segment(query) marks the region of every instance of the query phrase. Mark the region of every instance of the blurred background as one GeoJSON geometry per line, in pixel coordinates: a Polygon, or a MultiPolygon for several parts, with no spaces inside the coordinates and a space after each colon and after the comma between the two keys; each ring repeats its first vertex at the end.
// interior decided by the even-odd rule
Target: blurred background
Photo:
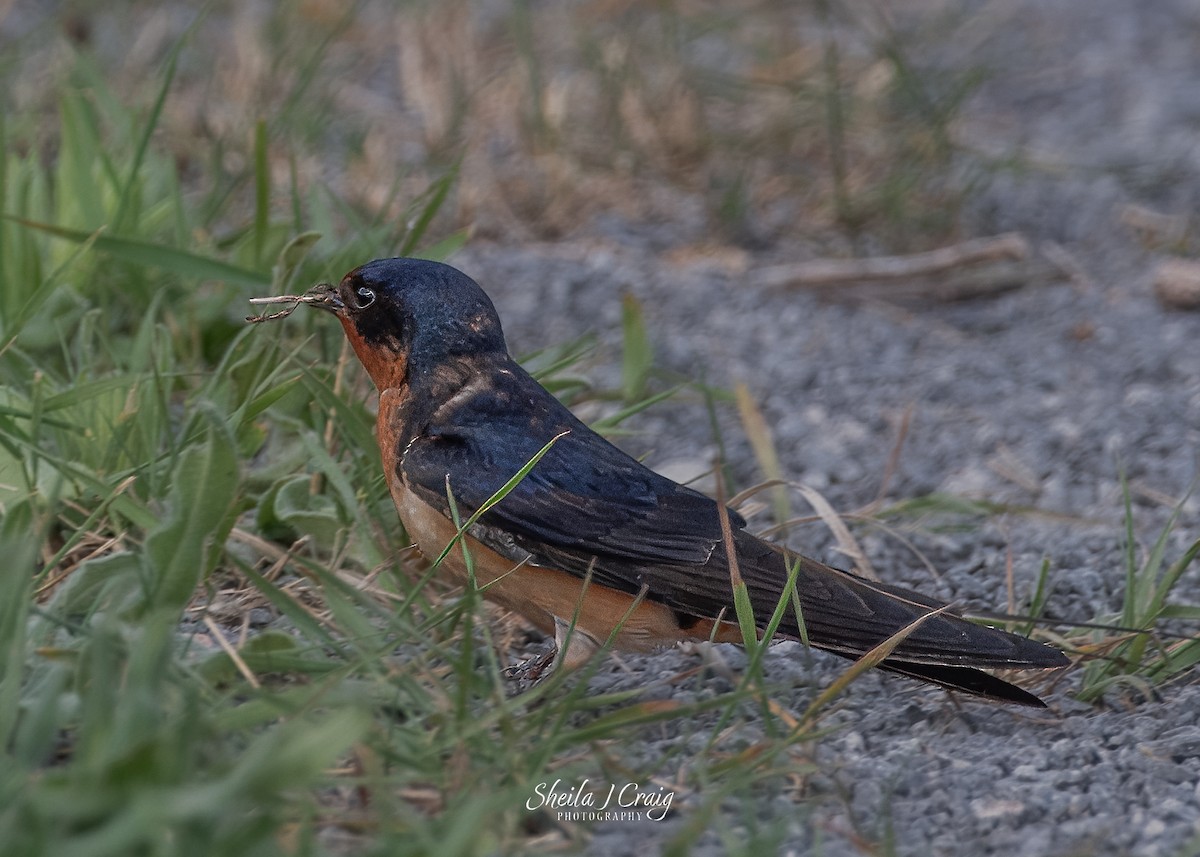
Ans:
{"type": "MultiPolygon", "coordinates": [[[[528,848],[625,853],[646,830],[565,825],[521,807],[535,784],[561,776],[669,782],[690,811],[653,841],[666,853],[754,853],[831,838],[847,853],[892,853],[890,797],[858,808],[815,767],[821,719],[808,697],[768,698],[759,655],[737,677],[726,667],[668,660],[661,683],[610,684],[510,699],[500,668],[539,641],[469,599],[442,600],[396,525],[373,443],[372,393],[334,326],[305,312],[259,328],[246,326],[247,297],[298,291],[388,254],[452,255],[493,273],[488,287],[539,380],[610,435],[624,437],[626,419],[659,430],[628,441],[708,466],[715,450],[731,462],[731,488],[798,470],[843,507],[882,499],[889,484],[910,504],[900,521],[950,514],[966,536],[909,535],[957,573],[952,591],[1038,615],[1048,604],[1054,544],[1060,614],[1153,628],[1197,552],[1174,522],[1195,523],[1196,371],[1196,214],[1200,193],[1200,10],[1186,0],[893,0],[576,1],[0,2],[0,552],[0,852],[16,854],[519,853],[528,848]],[[1123,506],[1145,515],[1140,554],[1132,523],[1051,542],[1031,507],[1087,525],[1123,506]],[[686,408],[660,423],[645,410],[685,386],[686,408]],[[881,280],[882,294],[779,288],[881,280]],[[930,421],[904,443],[914,401],[930,421]],[[987,529],[998,514],[1016,514],[1015,535],[987,529]],[[805,801],[833,794],[833,823],[805,801]],[[916,292],[893,301],[896,270],[916,292]],[[782,466],[768,425],[789,443],[782,466]],[[712,387],[688,374],[716,368],[712,387]]],[[[1076,633],[1069,646],[1089,661],[1074,690],[1085,701],[1186,676],[1200,655],[1196,639],[1076,633]]],[[[920,585],[934,585],[910,551],[887,554],[920,585]]],[[[879,691],[875,727],[908,730],[879,691]]],[[[757,509],[783,524],[789,502],[775,493],[757,509]]],[[[844,762],[874,769],[860,736],[844,762]]],[[[1187,812],[1154,836],[1191,836],[1187,812]]],[[[940,816],[922,803],[898,828],[940,816]]],[[[1200,617],[1195,590],[1172,618],[1200,617]]]]}
{"type": "Polygon", "coordinates": [[[1155,33],[1194,22],[1185,3],[1157,2],[1135,10],[1115,1],[1050,13],[1039,4],[914,0],[906,2],[531,2],[359,3],[121,4],[101,12],[89,3],[9,3],[0,19],[5,46],[7,137],[14,149],[51,158],[61,140],[55,113],[70,108],[81,128],[115,147],[138,144],[131,124],[168,91],[155,116],[150,155],[173,160],[173,172],[213,241],[240,227],[232,206],[252,207],[255,160],[264,156],[272,181],[271,211],[343,221],[347,214],[399,223],[412,201],[449,170],[457,177],[437,216],[437,235],[464,228],[480,238],[555,239],[658,223],[671,244],[712,243],[762,251],[790,241],[790,255],[865,255],[926,249],[973,232],[995,231],[1031,214],[996,201],[994,185],[1030,177],[1120,183],[1174,216],[1191,210],[1195,189],[1178,177],[1195,169],[1190,119],[1197,107],[1186,34],[1163,42],[1155,33]]]}
{"type": "Polygon", "coordinates": [[[55,115],[68,97],[84,122],[114,147],[133,131],[110,113],[118,104],[135,116],[150,110],[170,64],[171,83],[153,132],[153,156],[171,158],[183,189],[207,217],[201,226],[219,236],[241,224],[216,219],[234,199],[250,208],[256,126],[265,122],[268,166],[280,196],[271,203],[286,212],[288,195],[336,197],[342,206],[394,221],[435,178],[454,168],[459,176],[438,218],[443,229],[469,228],[479,236],[530,240],[577,235],[609,220],[670,221],[678,240],[720,242],[753,248],[803,240],[840,253],[923,249],[962,233],[961,210],[972,190],[999,170],[1016,168],[1004,115],[994,115],[988,134],[962,124],[964,109],[995,69],[985,48],[998,36],[1039,42],[1035,4],[959,3],[620,2],[339,3],[308,0],[294,3],[176,4],[123,2],[102,12],[89,3],[7,3],[2,19],[9,139],[17,148],[50,156],[61,142],[55,115]]]}

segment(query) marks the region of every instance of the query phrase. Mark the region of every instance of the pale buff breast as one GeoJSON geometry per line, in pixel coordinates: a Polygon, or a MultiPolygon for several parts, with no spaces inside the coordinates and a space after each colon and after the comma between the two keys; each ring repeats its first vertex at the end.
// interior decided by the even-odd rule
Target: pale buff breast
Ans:
{"type": "MultiPolygon", "coordinates": [[[[622,627],[615,641],[619,649],[651,650],[686,639],[708,639],[714,623],[705,620],[686,630],[681,629],[673,611],[659,603],[643,600],[634,607],[635,598],[628,594],[585,582],[567,572],[515,563],[467,535],[443,559],[438,573],[455,584],[464,585],[468,578],[462,541],[471,557],[476,582],[488,599],[520,614],[545,633],[554,633],[556,617],[560,627],[575,622],[575,628],[597,643],[604,643],[618,624],[622,627]]],[[[398,410],[403,398],[399,390],[382,391],[377,427],[385,471],[395,506],[407,533],[425,557],[435,560],[458,534],[451,520],[410,490],[403,479],[393,475],[403,473],[398,410]]],[[[724,622],[717,638],[725,640],[730,629],[724,622]]],[[[579,661],[583,657],[570,657],[567,661],[579,661]]]]}

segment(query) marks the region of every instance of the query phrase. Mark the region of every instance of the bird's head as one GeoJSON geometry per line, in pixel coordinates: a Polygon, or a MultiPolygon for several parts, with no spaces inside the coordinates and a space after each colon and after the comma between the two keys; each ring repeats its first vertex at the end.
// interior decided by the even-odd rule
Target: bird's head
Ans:
{"type": "Polygon", "coordinates": [[[414,374],[427,374],[455,361],[506,355],[507,351],[498,316],[490,299],[472,279],[456,269],[442,263],[410,258],[391,258],[372,261],[349,272],[337,286],[330,286],[323,299],[309,304],[330,311],[338,317],[355,352],[380,391],[401,386],[414,374]]]}

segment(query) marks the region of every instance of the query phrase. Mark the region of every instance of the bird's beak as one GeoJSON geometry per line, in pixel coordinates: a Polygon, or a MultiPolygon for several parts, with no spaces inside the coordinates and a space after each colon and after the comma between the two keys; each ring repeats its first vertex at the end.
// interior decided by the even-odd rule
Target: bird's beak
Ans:
{"type": "Polygon", "coordinates": [[[302,302],[310,306],[326,310],[338,315],[345,309],[345,305],[340,296],[336,286],[327,283],[323,283],[315,286],[306,292],[302,302]]]}
{"type": "Polygon", "coordinates": [[[330,284],[317,284],[302,295],[284,295],[250,298],[249,303],[257,305],[286,305],[284,309],[274,312],[265,312],[257,315],[247,316],[246,322],[257,323],[288,317],[301,303],[325,309],[342,318],[345,305],[339,296],[337,288],[330,284]]]}

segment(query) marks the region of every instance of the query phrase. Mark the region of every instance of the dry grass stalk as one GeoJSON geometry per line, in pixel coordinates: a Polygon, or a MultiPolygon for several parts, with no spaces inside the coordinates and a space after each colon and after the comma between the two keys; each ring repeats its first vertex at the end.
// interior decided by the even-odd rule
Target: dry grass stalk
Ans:
{"type": "Polygon", "coordinates": [[[294,312],[299,305],[304,304],[314,305],[327,302],[333,290],[333,285],[321,283],[314,286],[302,295],[284,295],[269,297],[257,297],[248,299],[251,304],[262,305],[291,304],[284,309],[271,313],[264,313],[257,315],[247,316],[245,320],[250,323],[258,323],[285,318],[294,312]]]}

